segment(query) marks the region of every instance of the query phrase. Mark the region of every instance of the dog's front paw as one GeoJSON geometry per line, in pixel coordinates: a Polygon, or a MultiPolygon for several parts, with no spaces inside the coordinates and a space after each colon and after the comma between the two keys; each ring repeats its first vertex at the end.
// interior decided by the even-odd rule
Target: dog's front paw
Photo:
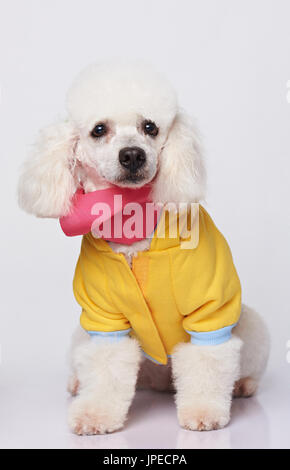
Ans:
{"type": "Polygon", "coordinates": [[[70,428],[75,434],[82,435],[90,435],[110,433],[122,428],[124,424],[125,418],[119,411],[115,412],[111,409],[106,409],[98,405],[95,400],[80,397],[76,397],[70,406],[68,419],[70,428]]]}
{"type": "Polygon", "coordinates": [[[184,428],[188,430],[206,431],[215,430],[225,427],[228,423],[230,419],[230,413],[229,409],[216,408],[208,405],[203,407],[187,407],[181,408],[178,412],[178,417],[180,425],[184,428]]]}

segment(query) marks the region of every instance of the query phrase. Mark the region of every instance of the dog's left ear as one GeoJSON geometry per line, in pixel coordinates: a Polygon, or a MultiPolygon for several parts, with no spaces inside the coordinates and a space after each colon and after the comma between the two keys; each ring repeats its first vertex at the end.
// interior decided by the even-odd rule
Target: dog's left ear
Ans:
{"type": "Polygon", "coordinates": [[[203,199],[205,194],[206,176],[201,148],[200,139],[191,119],[183,112],[179,112],[176,116],[170,129],[168,137],[160,156],[159,169],[158,175],[154,186],[153,197],[153,201],[165,203],[172,202],[176,203],[183,202],[189,203],[198,202],[203,199]]]}

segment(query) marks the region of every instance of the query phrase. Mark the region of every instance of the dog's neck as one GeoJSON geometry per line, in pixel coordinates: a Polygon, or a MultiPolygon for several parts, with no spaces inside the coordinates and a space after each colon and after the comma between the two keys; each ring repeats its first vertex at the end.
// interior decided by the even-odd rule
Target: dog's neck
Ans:
{"type": "Polygon", "coordinates": [[[152,239],[147,238],[145,239],[137,242],[130,245],[121,244],[112,242],[108,242],[113,251],[117,253],[122,253],[124,256],[130,267],[132,267],[132,260],[134,256],[137,256],[138,252],[142,251],[146,251],[150,248],[151,240],[152,239]]]}
{"type": "MultiPolygon", "coordinates": [[[[108,242],[113,251],[124,254],[124,256],[130,267],[132,267],[132,258],[137,255],[139,251],[146,251],[150,248],[151,240],[149,237],[140,241],[136,242],[131,245],[121,244],[123,243],[108,242]]],[[[91,192],[102,189],[104,189],[108,186],[102,185],[96,185],[96,182],[87,176],[82,182],[82,185],[84,189],[85,193],[91,192]]]]}

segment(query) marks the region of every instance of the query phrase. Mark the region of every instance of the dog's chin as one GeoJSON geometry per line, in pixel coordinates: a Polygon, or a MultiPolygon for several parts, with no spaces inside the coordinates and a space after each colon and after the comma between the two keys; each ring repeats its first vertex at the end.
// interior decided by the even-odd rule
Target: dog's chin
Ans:
{"type": "Polygon", "coordinates": [[[117,186],[122,187],[136,188],[140,188],[151,182],[152,182],[156,175],[157,174],[154,174],[150,177],[143,174],[128,174],[126,175],[122,175],[124,176],[118,178],[113,182],[112,183],[117,186]]]}

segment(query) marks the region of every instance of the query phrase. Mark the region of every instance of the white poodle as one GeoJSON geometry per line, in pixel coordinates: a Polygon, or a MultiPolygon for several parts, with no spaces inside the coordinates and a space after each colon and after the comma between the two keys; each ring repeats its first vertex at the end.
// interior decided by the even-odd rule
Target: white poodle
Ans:
{"type": "MultiPolygon", "coordinates": [[[[205,174],[199,138],[191,120],[178,108],[175,94],[168,82],[144,65],[103,64],[91,66],[84,70],[72,85],[67,98],[68,119],[41,131],[32,156],[25,164],[19,187],[19,199],[21,207],[39,217],[59,218],[70,213],[73,195],[81,185],[87,193],[111,186],[141,188],[151,181],[153,201],[164,203],[196,203],[204,198],[205,174]],[[125,160],[121,158],[121,150],[130,148],[125,160]]],[[[73,339],[71,353],[71,375],[69,381],[69,391],[75,396],[69,408],[69,425],[76,434],[98,434],[115,431],[123,427],[137,386],[163,390],[174,390],[180,425],[191,430],[210,430],[223,427],[229,422],[232,396],[250,397],[256,390],[267,361],[269,349],[269,338],[267,330],[260,316],[250,308],[242,305],[240,319],[226,340],[202,344],[201,340],[191,342],[189,333],[174,347],[166,364],[158,365],[143,356],[138,339],[133,335],[122,336],[113,342],[111,336],[101,335],[97,340],[80,327],[73,339]]],[[[109,242],[113,251],[124,254],[130,270],[133,258],[139,253],[150,250],[151,239],[146,238],[131,245],[109,242]]],[[[160,296],[166,296],[168,292],[159,292],[160,296]]],[[[125,294],[120,290],[120,297],[125,294]]]]}

